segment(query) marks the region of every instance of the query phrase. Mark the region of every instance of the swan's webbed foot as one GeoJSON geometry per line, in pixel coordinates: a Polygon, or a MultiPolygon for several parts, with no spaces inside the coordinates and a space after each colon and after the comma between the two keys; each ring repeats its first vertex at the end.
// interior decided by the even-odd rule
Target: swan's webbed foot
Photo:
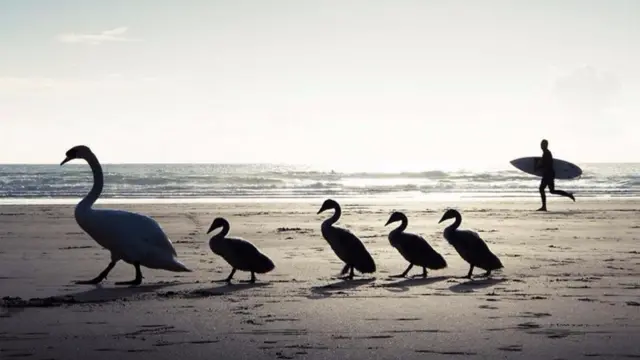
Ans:
{"type": "Polygon", "coordinates": [[[142,279],[137,279],[136,277],[136,279],[128,281],[116,282],[115,285],[139,285],[142,283],[142,279]]]}
{"type": "Polygon", "coordinates": [[[409,264],[409,265],[403,273],[398,276],[394,276],[397,277],[406,277],[408,273],[409,273],[413,266],[413,264],[409,264]]]}
{"type": "Polygon", "coordinates": [[[104,278],[99,276],[95,278],[90,280],[80,281],[74,281],[75,284],[86,285],[95,285],[100,283],[104,278]]]}
{"type": "Polygon", "coordinates": [[[116,263],[116,261],[111,261],[108,265],[98,276],[93,279],[89,280],[77,281],[73,282],[76,284],[86,285],[84,284],[90,285],[94,285],[98,284],[105,279],[110,271],[112,270],[116,263]]]}
{"type": "Polygon", "coordinates": [[[114,284],[119,285],[140,285],[142,282],[143,276],[142,276],[139,263],[134,263],[134,266],[136,271],[136,275],[135,279],[130,281],[117,282],[114,284]]]}
{"type": "Polygon", "coordinates": [[[213,282],[224,282],[228,284],[228,285],[232,285],[231,281],[236,271],[236,270],[234,267],[231,272],[227,278],[220,280],[213,280],[213,282]]]}
{"type": "Polygon", "coordinates": [[[402,278],[406,277],[406,274],[405,273],[401,273],[403,274],[391,275],[390,274],[389,278],[402,278]]]}
{"type": "Polygon", "coordinates": [[[486,272],[477,276],[477,277],[486,278],[487,278],[491,276],[491,270],[490,270],[486,272]]]}
{"type": "Polygon", "coordinates": [[[338,279],[345,280],[353,280],[354,276],[354,275],[349,274],[351,275],[341,276],[343,277],[338,277],[338,279]]]}

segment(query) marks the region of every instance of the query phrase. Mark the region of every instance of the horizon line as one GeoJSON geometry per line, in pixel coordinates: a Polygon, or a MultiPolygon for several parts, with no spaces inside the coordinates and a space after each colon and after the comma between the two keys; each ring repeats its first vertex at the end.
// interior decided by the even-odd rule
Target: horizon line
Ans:
{"type": "MultiPolygon", "coordinates": [[[[311,167],[316,166],[326,166],[322,164],[288,163],[286,162],[101,162],[101,165],[275,165],[298,166],[307,166],[311,167]]],[[[610,164],[640,164],[640,161],[622,161],[618,162],[614,161],[583,161],[585,162],[578,161],[574,161],[574,163],[589,164],[589,165],[610,164]]],[[[15,162],[7,163],[0,162],[0,166],[23,165],[37,166],[48,165],[61,165],[58,163],[19,163],[15,162]]],[[[496,162],[487,166],[493,166],[498,165],[496,162]]],[[[64,165],[81,165],[77,164],[68,163],[64,165]]],[[[508,161],[504,165],[511,165],[508,161]]],[[[469,166],[461,166],[465,168],[469,166]]]]}

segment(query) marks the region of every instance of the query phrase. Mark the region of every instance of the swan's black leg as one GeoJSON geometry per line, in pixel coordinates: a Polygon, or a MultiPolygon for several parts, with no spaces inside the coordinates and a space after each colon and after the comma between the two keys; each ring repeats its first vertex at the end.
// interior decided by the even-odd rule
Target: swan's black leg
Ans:
{"type": "Polygon", "coordinates": [[[354,267],[350,265],[346,265],[344,269],[343,267],[343,274],[349,272],[349,274],[345,276],[339,278],[343,280],[352,280],[354,277],[354,267]]]}
{"type": "Polygon", "coordinates": [[[472,265],[471,264],[468,274],[465,276],[461,278],[464,278],[471,279],[473,270],[474,270],[474,266],[472,265]]]}
{"type": "Polygon", "coordinates": [[[232,268],[232,270],[230,274],[227,278],[218,280],[212,280],[211,282],[215,283],[222,282],[230,283],[233,276],[234,276],[236,269],[234,268],[232,268]]]}
{"type": "Polygon", "coordinates": [[[84,281],[75,281],[75,284],[97,284],[99,283],[106,278],[108,274],[113,268],[116,264],[117,261],[112,260],[104,270],[95,278],[90,280],[84,281]]]}
{"type": "Polygon", "coordinates": [[[134,280],[121,282],[117,282],[114,284],[119,285],[140,285],[143,277],[141,273],[140,264],[138,263],[134,263],[133,265],[135,268],[136,273],[135,278],[134,280]]]}
{"type": "Polygon", "coordinates": [[[409,264],[409,265],[403,273],[398,275],[392,275],[389,277],[393,278],[397,278],[406,277],[409,272],[412,269],[413,265],[414,264],[409,264]]]}
{"type": "Polygon", "coordinates": [[[249,282],[252,283],[252,284],[256,282],[256,280],[255,273],[253,272],[251,272],[251,278],[249,282]]]}
{"type": "Polygon", "coordinates": [[[491,274],[491,270],[489,270],[483,274],[482,274],[477,277],[486,277],[488,278],[491,274]]]}
{"type": "Polygon", "coordinates": [[[425,278],[427,278],[427,272],[426,267],[423,267],[422,277],[425,278]]]}
{"type": "Polygon", "coordinates": [[[229,275],[224,281],[230,284],[233,277],[236,271],[236,270],[234,267],[229,275]]]}
{"type": "Polygon", "coordinates": [[[349,270],[350,266],[349,264],[345,264],[345,265],[342,269],[340,273],[341,275],[345,275],[349,270]]]}

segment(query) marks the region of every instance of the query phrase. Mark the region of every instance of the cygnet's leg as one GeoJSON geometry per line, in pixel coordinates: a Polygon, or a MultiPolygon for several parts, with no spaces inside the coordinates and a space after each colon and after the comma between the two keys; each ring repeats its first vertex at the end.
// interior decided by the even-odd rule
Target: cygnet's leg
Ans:
{"type": "Polygon", "coordinates": [[[345,280],[352,280],[354,277],[354,267],[350,265],[346,265],[344,269],[343,267],[343,272],[346,273],[348,268],[349,270],[349,275],[341,277],[339,277],[340,279],[345,280]]]}
{"type": "Polygon", "coordinates": [[[232,270],[228,277],[224,279],[214,280],[210,281],[213,283],[217,283],[222,282],[228,283],[230,284],[233,277],[236,271],[235,267],[234,269],[233,267],[232,270]]]}
{"type": "Polygon", "coordinates": [[[473,270],[474,270],[474,265],[470,265],[470,267],[469,271],[467,275],[462,277],[462,278],[471,279],[473,270]]]}
{"type": "Polygon", "coordinates": [[[345,264],[345,265],[342,269],[340,273],[340,275],[346,275],[350,268],[350,265],[349,264],[345,264]]]}
{"type": "Polygon", "coordinates": [[[104,270],[95,278],[90,280],[84,281],[75,281],[75,284],[97,284],[99,283],[106,278],[108,274],[113,268],[116,264],[118,260],[112,260],[104,270]]]}
{"type": "Polygon", "coordinates": [[[414,264],[409,264],[409,265],[403,273],[398,275],[392,275],[389,277],[393,278],[397,278],[406,277],[409,272],[412,269],[413,265],[414,264]]]}
{"type": "Polygon", "coordinates": [[[230,284],[233,277],[236,271],[235,267],[234,269],[233,267],[232,270],[228,277],[223,281],[226,282],[230,284]]]}
{"type": "Polygon", "coordinates": [[[121,282],[117,282],[114,284],[119,285],[140,285],[143,277],[141,273],[140,264],[138,263],[134,263],[133,265],[135,268],[136,273],[135,278],[134,280],[121,282]]]}

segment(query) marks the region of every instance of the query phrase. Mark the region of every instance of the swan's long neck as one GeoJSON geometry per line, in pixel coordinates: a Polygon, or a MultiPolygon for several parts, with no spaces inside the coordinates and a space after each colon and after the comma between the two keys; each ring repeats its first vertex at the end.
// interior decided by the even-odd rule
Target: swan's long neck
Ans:
{"type": "Polygon", "coordinates": [[[451,231],[453,231],[457,229],[461,224],[461,216],[460,214],[456,214],[455,217],[455,221],[450,225],[446,228],[446,230],[451,231]]]}
{"type": "Polygon", "coordinates": [[[93,205],[100,195],[103,189],[104,183],[104,178],[102,168],[98,160],[95,155],[91,154],[85,159],[90,166],[93,174],[94,182],[93,186],[89,193],[83,198],[78,205],[78,207],[84,207],[89,208],[93,205]]]}
{"type": "Polygon", "coordinates": [[[230,230],[230,226],[228,222],[223,222],[222,224],[222,228],[220,232],[212,237],[211,240],[211,241],[215,240],[219,240],[224,239],[229,232],[230,230]]]}
{"type": "Polygon", "coordinates": [[[323,222],[323,225],[326,226],[330,226],[337,222],[341,216],[341,209],[339,205],[335,207],[334,208],[334,214],[329,218],[323,222]]]}
{"type": "Polygon", "coordinates": [[[392,232],[397,233],[399,233],[404,232],[408,225],[408,220],[405,216],[405,218],[402,218],[401,223],[396,229],[392,230],[392,232]]]}
{"type": "Polygon", "coordinates": [[[217,234],[211,237],[209,241],[209,246],[211,250],[215,253],[220,254],[224,252],[226,248],[226,242],[224,240],[229,231],[230,227],[228,222],[224,222],[222,226],[222,230],[217,234]]]}

